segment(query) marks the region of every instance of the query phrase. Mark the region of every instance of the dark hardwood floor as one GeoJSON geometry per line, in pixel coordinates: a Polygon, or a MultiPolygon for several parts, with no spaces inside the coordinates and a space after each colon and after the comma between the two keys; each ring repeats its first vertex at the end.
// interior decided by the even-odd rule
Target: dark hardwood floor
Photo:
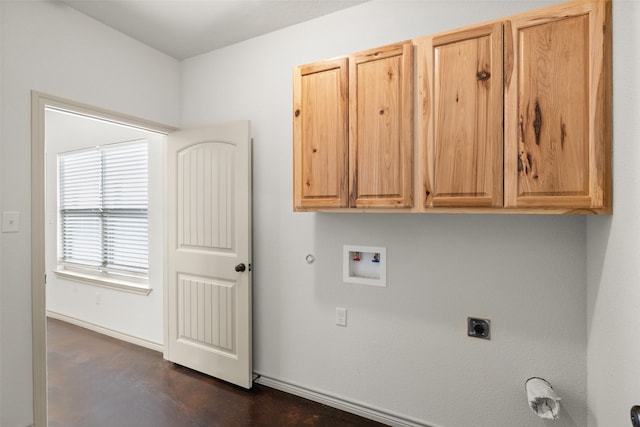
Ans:
{"type": "Polygon", "coordinates": [[[55,319],[48,319],[48,411],[49,427],[136,427],[289,426],[383,426],[376,422],[257,384],[248,391],[163,360],[161,353],[114,339],[55,319]]]}

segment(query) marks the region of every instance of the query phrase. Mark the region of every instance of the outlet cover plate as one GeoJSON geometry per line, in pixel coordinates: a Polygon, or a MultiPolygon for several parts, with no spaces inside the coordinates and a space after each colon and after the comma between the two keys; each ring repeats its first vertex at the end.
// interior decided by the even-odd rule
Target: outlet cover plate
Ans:
{"type": "Polygon", "coordinates": [[[341,326],[345,326],[346,328],[347,322],[347,309],[345,308],[340,307],[336,307],[335,317],[336,325],[341,326]]]}

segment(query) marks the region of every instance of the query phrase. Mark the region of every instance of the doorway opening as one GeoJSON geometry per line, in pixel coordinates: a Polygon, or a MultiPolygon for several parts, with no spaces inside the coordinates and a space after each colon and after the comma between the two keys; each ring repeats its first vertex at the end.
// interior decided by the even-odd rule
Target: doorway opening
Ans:
{"type": "Polygon", "coordinates": [[[36,426],[47,426],[46,318],[48,314],[112,336],[162,351],[164,330],[163,313],[164,290],[163,253],[163,158],[165,136],[176,129],[170,127],[114,112],[39,93],[32,92],[32,135],[31,139],[32,169],[31,195],[32,199],[31,225],[32,269],[32,314],[34,401],[34,422],[36,426]],[[57,152],[80,148],[78,144],[100,145],[97,141],[106,137],[111,143],[143,138],[149,140],[149,162],[154,165],[150,170],[150,190],[150,204],[156,212],[150,217],[149,232],[161,240],[149,244],[150,262],[154,263],[154,272],[149,275],[150,289],[140,292],[134,287],[119,286],[117,280],[98,285],[56,276],[57,256],[57,152]],[[129,318],[110,315],[109,310],[122,310],[123,304],[138,308],[130,313],[129,318]],[[151,336],[146,338],[137,331],[149,330],[143,320],[145,318],[159,324],[151,336]],[[142,293],[146,302],[141,305],[142,293]]]}

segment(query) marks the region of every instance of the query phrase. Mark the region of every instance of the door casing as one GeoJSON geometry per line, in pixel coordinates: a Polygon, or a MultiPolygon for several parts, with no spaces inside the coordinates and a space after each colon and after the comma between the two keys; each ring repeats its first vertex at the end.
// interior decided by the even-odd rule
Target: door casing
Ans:
{"type": "Polygon", "coordinates": [[[33,408],[34,427],[47,427],[47,381],[46,358],[46,303],[45,232],[45,107],[52,107],[78,114],[101,119],[166,135],[178,129],[173,127],[123,114],[35,91],[31,92],[31,272],[32,318],[33,408]]]}

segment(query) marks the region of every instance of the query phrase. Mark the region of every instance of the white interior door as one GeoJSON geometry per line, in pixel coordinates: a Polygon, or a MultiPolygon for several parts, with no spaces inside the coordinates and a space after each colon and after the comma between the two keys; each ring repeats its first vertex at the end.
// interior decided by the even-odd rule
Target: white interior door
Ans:
{"type": "Polygon", "coordinates": [[[249,121],[221,125],[213,128],[178,131],[169,135],[167,146],[167,262],[165,358],[171,361],[246,388],[252,386],[251,317],[251,143],[249,121]]]}

